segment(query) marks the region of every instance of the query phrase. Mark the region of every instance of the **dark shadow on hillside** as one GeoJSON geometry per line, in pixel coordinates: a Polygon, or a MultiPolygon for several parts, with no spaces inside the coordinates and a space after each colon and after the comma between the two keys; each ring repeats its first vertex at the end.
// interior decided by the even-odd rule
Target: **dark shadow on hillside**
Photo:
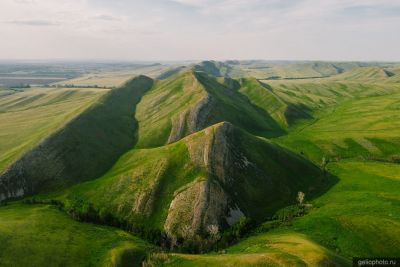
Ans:
{"type": "Polygon", "coordinates": [[[308,201],[311,201],[323,195],[329,191],[332,187],[338,183],[340,179],[336,176],[328,172],[326,172],[321,178],[321,180],[316,189],[309,192],[309,196],[307,198],[308,201]]]}
{"type": "Polygon", "coordinates": [[[231,72],[232,68],[232,67],[227,64],[223,62],[211,61],[204,61],[194,66],[194,70],[198,72],[203,72],[210,75],[217,77],[229,77],[229,73],[231,72]]]}
{"type": "Polygon", "coordinates": [[[174,68],[173,68],[166,71],[162,73],[155,78],[158,80],[164,80],[178,73],[186,68],[186,66],[182,66],[174,68]]]}
{"type": "Polygon", "coordinates": [[[137,132],[138,124],[134,116],[137,104],[144,93],[152,87],[153,80],[144,76],[138,76],[130,81],[120,88],[111,91],[105,95],[96,103],[43,141],[10,166],[0,177],[0,200],[14,197],[18,197],[52,189],[58,189],[79,182],[95,178],[106,172],[122,154],[133,147],[137,141],[137,132]]]}
{"type": "Polygon", "coordinates": [[[284,112],[284,115],[287,122],[289,126],[294,124],[296,121],[301,120],[311,119],[314,118],[310,115],[312,110],[303,104],[296,104],[290,103],[286,105],[288,106],[284,112]]]}
{"type": "Polygon", "coordinates": [[[215,77],[209,75],[203,72],[195,72],[196,78],[204,87],[211,96],[215,99],[217,103],[213,108],[208,119],[208,126],[225,121],[229,122],[255,135],[268,138],[282,136],[287,132],[263,109],[251,103],[247,97],[237,92],[236,86],[232,81],[226,80],[227,84],[218,82],[215,77]]]}

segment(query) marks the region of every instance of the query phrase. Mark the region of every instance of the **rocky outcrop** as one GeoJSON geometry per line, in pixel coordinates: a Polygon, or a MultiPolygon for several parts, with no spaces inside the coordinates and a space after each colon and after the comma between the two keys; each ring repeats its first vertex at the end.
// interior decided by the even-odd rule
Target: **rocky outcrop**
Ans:
{"type": "Polygon", "coordinates": [[[238,209],[232,201],[227,192],[223,189],[224,185],[229,179],[227,170],[232,164],[231,160],[232,146],[228,140],[230,132],[233,131],[233,126],[229,123],[224,122],[215,126],[207,128],[200,136],[196,135],[185,139],[189,152],[190,160],[195,164],[204,167],[208,173],[207,177],[202,177],[187,185],[175,191],[174,198],[170,205],[167,218],[164,227],[168,233],[175,234],[184,237],[190,234],[204,234],[210,225],[215,225],[221,228],[227,225],[231,225],[237,222],[240,218],[237,213],[231,214],[233,210],[238,209]]]}
{"type": "Polygon", "coordinates": [[[189,117],[188,115],[189,122],[188,120],[189,132],[193,133],[202,129],[206,127],[207,121],[207,119],[212,109],[212,108],[216,103],[216,101],[211,95],[207,94],[207,96],[202,99],[190,112],[189,117]]]}
{"type": "Polygon", "coordinates": [[[216,104],[216,100],[210,95],[208,94],[203,98],[191,109],[179,114],[172,119],[172,126],[169,138],[167,143],[172,143],[178,141],[187,135],[194,133],[206,127],[208,122],[208,118],[212,109],[216,104]]]}
{"type": "Polygon", "coordinates": [[[168,144],[171,143],[178,141],[184,137],[186,133],[187,123],[187,113],[186,111],[184,112],[178,115],[178,116],[172,119],[172,126],[170,134],[167,142],[168,144]]]}
{"type": "Polygon", "coordinates": [[[170,205],[168,215],[164,227],[167,232],[173,235],[177,235],[186,238],[188,238],[196,234],[203,234],[205,229],[210,225],[221,225],[227,209],[228,202],[228,198],[223,189],[219,186],[217,182],[201,178],[183,189],[177,190],[174,198],[170,205]]]}

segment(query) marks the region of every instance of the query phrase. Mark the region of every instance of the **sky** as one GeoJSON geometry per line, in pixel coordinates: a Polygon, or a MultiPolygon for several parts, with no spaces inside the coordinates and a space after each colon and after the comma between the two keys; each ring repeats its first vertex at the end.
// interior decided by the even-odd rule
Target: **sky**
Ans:
{"type": "Polygon", "coordinates": [[[140,61],[253,59],[284,60],[400,61],[400,0],[394,0],[145,0],[0,0],[0,60],[25,59],[56,60],[101,60],[140,61]]]}

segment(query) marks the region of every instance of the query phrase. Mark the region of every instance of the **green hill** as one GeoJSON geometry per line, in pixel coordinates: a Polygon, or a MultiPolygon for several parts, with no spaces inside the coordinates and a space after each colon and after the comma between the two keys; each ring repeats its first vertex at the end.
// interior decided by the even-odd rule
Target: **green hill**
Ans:
{"type": "Polygon", "coordinates": [[[78,185],[67,190],[60,199],[64,200],[79,198],[94,205],[101,212],[108,212],[133,224],[144,224],[167,232],[174,235],[184,236],[183,231],[190,229],[192,234],[204,234],[209,225],[218,225],[221,230],[238,221],[242,215],[260,222],[273,215],[276,210],[294,202],[298,191],[304,191],[311,196],[317,194],[328,186],[331,181],[323,177],[320,170],[300,157],[265,140],[254,137],[228,123],[221,123],[189,136],[170,145],[152,149],[134,149],[123,156],[108,173],[98,179],[78,185]]]}
{"type": "Polygon", "coordinates": [[[275,90],[270,86],[259,81],[253,78],[245,78],[241,80],[241,86],[239,92],[248,97],[251,103],[263,109],[275,119],[282,127],[286,128],[291,125],[298,120],[311,118],[310,111],[303,103],[299,104],[294,101],[285,101],[285,98],[282,98],[276,94],[275,90]]]}
{"type": "Polygon", "coordinates": [[[159,81],[151,90],[144,95],[137,108],[136,117],[139,123],[139,140],[137,146],[139,148],[162,146],[162,145],[176,141],[187,135],[203,129],[216,123],[227,121],[253,134],[267,137],[280,135],[284,132],[279,125],[266,111],[253,104],[244,96],[234,88],[227,84],[213,77],[203,73],[188,71],[171,77],[163,81],[159,81]]]}
{"type": "Polygon", "coordinates": [[[287,97],[281,93],[289,91],[296,95],[289,98],[301,101],[313,110],[311,114],[314,119],[302,121],[290,129],[290,134],[277,139],[278,142],[292,148],[299,153],[307,151],[307,157],[316,162],[320,162],[323,156],[335,159],[361,157],[367,159],[374,159],[391,160],[399,155],[400,151],[398,119],[398,107],[400,87],[394,84],[382,85],[384,84],[352,83],[340,83],[336,84],[324,83],[312,85],[308,83],[290,83],[277,85],[269,83],[283,100],[287,97]],[[302,92],[307,91],[307,99],[302,92]]]}
{"type": "Polygon", "coordinates": [[[366,162],[350,160],[328,165],[329,171],[339,178],[339,182],[335,185],[325,194],[310,202],[313,206],[305,216],[294,219],[292,223],[266,232],[256,233],[232,246],[217,253],[210,253],[201,255],[179,254],[160,255],[154,254],[150,258],[154,262],[161,262],[168,266],[279,266],[351,266],[351,257],[395,257],[399,256],[400,238],[400,208],[398,192],[398,188],[400,181],[400,169],[397,164],[373,162],[366,162]]]}
{"type": "Polygon", "coordinates": [[[340,81],[344,81],[348,80],[353,81],[373,82],[376,83],[384,81],[393,75],[393,73],[381,67],[363,67],[361,68],[356,68],[336,76],[331,77],[332,80],[340,81]]]}
{"type": "Polygon", "coordinates": [[[35,88],[33,89],[18,90],[4,89],[0,90],[0,159],[0,174],[10,164],[44,138],[64,125],[67,121],[72,119],[85,109],[108,90],[80,89],[59,89],[35,88]]]}
{"type": "Polygon", "coordinates": [[[0,176],[0,199],[29,195],[47,190],[60,188],[83,180],[96,178],[109,169],[118,158],[122,154],[134,146],[136,139],[136,130],[137,124],[134,117],[135,105],[146,90],[150,89],[153,83],[151,79],[143,76],[139,76],[118,89],[110,91],[89,108],[69,122],[63,127],[46,138],[6,169],[0,176]]]}
{"type": "Polygon", "coordinates": [[[227,61],[223,62],[209,61],[202,62],[196,66],[196,70],[202,71],[215,76],[221,76],[235,78],[253,77],[259,79],[266,79],[270,80],[281,79],[304,79],[330,77],[336,75],[365,66],[374,66],[374,64],[370,64],[357,62],[329,62],[317,61],[313,62],[307,61],[269,61],[255,60],[253,61],[227,61]]]}

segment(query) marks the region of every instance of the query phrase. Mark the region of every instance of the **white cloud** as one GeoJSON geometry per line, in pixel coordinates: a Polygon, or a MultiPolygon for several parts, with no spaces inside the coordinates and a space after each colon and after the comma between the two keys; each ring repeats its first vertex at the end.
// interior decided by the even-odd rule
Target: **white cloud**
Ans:
{"type": "Polygon", "coordinates": [[[2,37],[0,44],[0,59],[9,57],[48,58],[54,57],[65,58],[153,59],[236,58],[306,59],[395,59],[400,60],[398,49],[400,38],[393,34],[400,26],[400,2],[384,0],[249,0],[78,0],[2,0],[0,12],[0,33],[2,37]]]}
{"type": "Polygon", "coordinates": [[[6,23],[18,25],[27,26],[55,26],[60,24],[56,21],[46,20],[14,20],[12,21],[6,21],[6,23]]]}

